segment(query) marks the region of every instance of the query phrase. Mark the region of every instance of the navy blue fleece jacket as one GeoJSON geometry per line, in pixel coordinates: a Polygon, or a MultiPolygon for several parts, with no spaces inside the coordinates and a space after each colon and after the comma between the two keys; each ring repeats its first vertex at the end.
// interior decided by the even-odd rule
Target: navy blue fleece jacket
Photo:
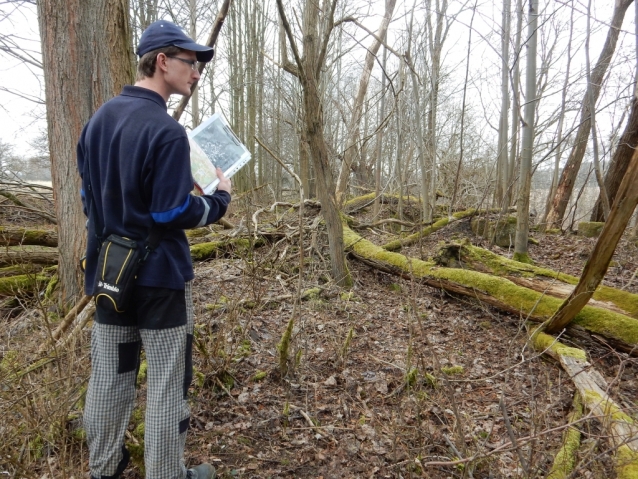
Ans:
{"type": "MultiPolygon", "coordinates": [[[[185,282],[194,277],[187,239],[183,230],[213,223],[223,216],[231,199],[229,193],[217,190],[213,195],[195,196],[191,194],[194,184],[190,168],[190,149],[185,129],[167,114],[167,105],[159,94],[141,87],[125,86],[121,94],[104,104],[84,127],[77,148],[78,169],[82,179],[82,192],[85,214],[89,215],[90,185],[99,221],[103,225],[102,238],[115,234],[137,240],[141,248],[154,222],[166,228],[159,246],[149,257],[138,273],[137,285],[183,290],[185,282]]],[[[89,223],[85,285],[86,294],[93,294],[99,244],[95,232],[95,221],[89,223]]]]}

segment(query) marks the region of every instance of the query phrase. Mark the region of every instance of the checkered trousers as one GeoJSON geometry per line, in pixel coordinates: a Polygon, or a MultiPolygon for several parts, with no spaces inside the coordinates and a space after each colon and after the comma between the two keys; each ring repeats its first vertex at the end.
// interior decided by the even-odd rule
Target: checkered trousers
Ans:
{"type": "Polygon", "coordinates": [[[125,434],[135,402],[136,382],[141,346],[145,349],[147,364],[147,398],[145,424],[145,455],[146,479],[182,479],[186,477],[183,455],[190,414],[186,396],[192,377],[193,308],[190,281],[184,292],[154,288],[136,288],[135,305],[124,315],[98,309],[91,338],[92,370],[87,393],[84,421],[89,449],[89,463],[92,479],[117,478],[126,466],[129,457],[124,446],[125,434]]]}

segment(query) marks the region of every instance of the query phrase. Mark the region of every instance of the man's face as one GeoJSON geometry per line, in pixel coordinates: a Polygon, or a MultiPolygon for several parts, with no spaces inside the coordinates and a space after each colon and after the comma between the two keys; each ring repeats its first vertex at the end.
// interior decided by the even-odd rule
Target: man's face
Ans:
{"type": "Polygon", "coordinates": [[[190,95],[192,84],[200,78],[199,72],[190,65],[197,67],[197,61],[195,52],[189,51],[182,51],[177,54],[166,58],[166,62],[167,72],[165,76],[166,83],[169,88],[169,94],[173,94],[190,95]]]}

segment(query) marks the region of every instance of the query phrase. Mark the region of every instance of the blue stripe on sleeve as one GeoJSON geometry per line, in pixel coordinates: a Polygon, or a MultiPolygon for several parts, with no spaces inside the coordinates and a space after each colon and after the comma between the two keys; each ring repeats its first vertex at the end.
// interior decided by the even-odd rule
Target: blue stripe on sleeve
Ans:
{"type": "Polygon", "coordinates": [[[182,214],[188,207],[190,203],[190,199],[191,195],[189,194],[186,198],[185,202],[180,206],[167,211],[155,213],[151,212],[151,216],[156,223],[166,223],[170,222],[174,220],[182,214]]]}
{"type": "Polygon", "coordinates": [[[81,199],[82,198],[86,197],[85,196],[84,188],[83,190],[81,187],[80,192],[81,199]]]}

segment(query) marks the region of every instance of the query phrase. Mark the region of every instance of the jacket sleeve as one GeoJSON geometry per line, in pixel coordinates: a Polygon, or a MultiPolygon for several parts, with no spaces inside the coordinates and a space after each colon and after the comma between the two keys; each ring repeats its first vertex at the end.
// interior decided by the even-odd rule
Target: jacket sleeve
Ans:
{"type": "Polygon", "coordinates": [[[223,217],[231,200],[230,194],[223,191],[217,191],[211,195],[197,196],[190,193],[195,188],[190,168],[190,150],[185,133],[183,138],[171,141],[158,148],[150,171],[146,176],[147,191],[151,191],[150,212],[154,221],[169,228],[186,229],[208,225],[223,217]]]}

